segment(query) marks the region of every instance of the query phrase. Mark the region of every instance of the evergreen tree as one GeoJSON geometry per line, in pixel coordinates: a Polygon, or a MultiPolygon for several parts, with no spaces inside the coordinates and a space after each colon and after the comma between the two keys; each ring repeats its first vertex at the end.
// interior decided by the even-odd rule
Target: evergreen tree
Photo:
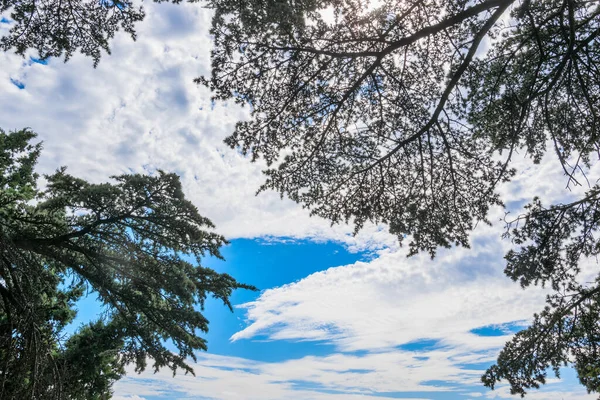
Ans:
{"type": "Polygon", "coordinates": [[[200,259],[206,255],[221,257],[218,248],[226,242],[223,237],[211,231],[212,223],[198,214],[196,207],[184,197],[178,176],[158,171],[155,176],[123,175],[113,177],[114,183],[93,184],[66,174],[65,168],[45,177],[48,183],[46,190],[37,190],[34,167],[41,150],[40,144],[30,144],[36,135],[27,129],[8,133],[0,132],[0,399],[104,399],[109,395],[112,383],[124,374],[124,365],[134,363],[138,372],[144,370],[149,359],[155,371],[162,367],[194,373],[185,359],[195,360],[195,350],[206,350],[206,341],[199,334],[208,330],[208,322],[201,312],[208,295],[218,298],[231,309],[229,298],[234,289],[254,287],[236,282],[232,277],[201,266],[200,259]],[[86,292],[97,295],[104,308],[102,316],[65,339],[64,328],[75,316],[75,304],[86,292]],[[176,352],[168,351],[169,342],[176,348],[176,352]]]}
{"type": "Polygon", "coordinates": [[[142,7],[134,5],[131,0],[75,0],[71,1],[51,0],[40,1],[30,0],[1,0],[0,5],[0,14],[5,14],[10,17],[11,26],[8,34],[0,38],[0,49],[6,50],[13,49],[22,56],[29,48],[36,49],[41,59],[64,56],[66,61],[78,50],[86,56],[90,56],[97,66],[103,51],[110,53],[109,42],[120,28],[136,40],[135,24],[144,19],[145,13],[142,7]]]}
{"type": "Polygon", "coordinates": [[[523,285],[549,285],[555,290],[530,328],[514,336],[482,379],[492,389],[500,380],[507,380],[515,394],[544,383],[549,370],[573,364],[583,385],[590,391],[600,391],[600,280],[582,283],[578,276],[581,259],[599,255],[600,187],[590,183],[589,171],[600,150],[600,3],[592,0],[383,0],[379,1],[349,0],[259,0],[243,3],[230,0],[211,0],[210,5],[215,11],[211,33],[214,39],[211,76],[196,80],[214,91],[214,100],[231,100],[250,107],[250,119],[238,123],[226,142],[254,159],[263,158],[269,165],[262,190],[274,189],[333,222],[354,222],[357,231],[368,221],[386,223],[401,242],[408,241],[409,254],[427,250],[433,258],[438,247],[469,246],[469,234],[478,222],[488,223],[489,207],[504,205],[496,187],[516,174],[511,160],[518,151],[537,163],[550,150],[563,166],[568,186],[589,184],[589,192],[576,202],[543,206],[542,199],[534,199],[523,215],[507,225],[507,234],[516,246],[506,256],[506,274],[523,285]]]}

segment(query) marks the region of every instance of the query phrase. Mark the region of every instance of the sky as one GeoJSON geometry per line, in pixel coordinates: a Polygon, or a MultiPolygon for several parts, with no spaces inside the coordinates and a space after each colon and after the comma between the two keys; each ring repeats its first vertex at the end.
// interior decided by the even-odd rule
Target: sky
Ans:
{"type": "MultiPolygon", "coordinates": [[[[96,182],[104,182],[112,175],[131,172],[148,173],[160,169],[180,174],[185,194],[231,243],[222,250],[226,260],[206,259],[203,264],[260,288],[259,292],[239,291],[233,294],[234,313],[213,299],[206,304],[206,316],[211,320],[207,352],[199,353],[197,363],[192,364],[196,376],[148,371],[138,375],[132,370],[114,386],[116,400],[199,399],[466,399],[511,399],[507,385],[499,385],[493,392],[481,386],[479,379],[507,340],[530,321],[533,313],[543,308],[546,292],[538,287],[522,289],[503,274],[503,256],[512,244],[502,239],[504,210],[491,210],[492,227],[481,223],[471,236],[471,249],[455,248],[441,251],[433,261],[426,253],[409,258],[385,226],[367,225],[357,236],[352,236],[352,227],[309,216],[308,210],[271,192],[254,195],[263,180],[261,162],[253,163],[222,143],[237,121],[248,118],[248,110],[231,103],[211,103],[209,90],[194,84],[192,79],[210,73],[210,12],[196,4],[177,5],[146,3],[147,19],[138,25],[138,41],[118,33],[112,44],[112,56],[105,55],[95,70],[90,59],[75,54],[68,64],[57,58],[41,63],[33,52],[23,57],[0,52],[0,127],[7,130],[31,127],[45,144],[38,171],[46,174],[65,164],[71,174],[96,182]]],[[[577,196],[578,190],[565,191],[566,179],[552,157],[535,166],[527,159],[516,155],[517,177],[499,189],[512,216],[537,194],[550,201],[561,201],[577,196]]],[[[580,386],[572,370],[564,369],[560,379],[552,378],[542,389],[528,393],[529,399],[596,399],[580,386]]],[[[89,297],[79,304],[78,324],[94,318],[99,309],[94,299],[89,297]]],[[[583,264],[583,278],[597,275],[597,264],[591,261],[583,264]]],[[[0,35],[10,26],[10,18],[0,19],[0,35]]]]}

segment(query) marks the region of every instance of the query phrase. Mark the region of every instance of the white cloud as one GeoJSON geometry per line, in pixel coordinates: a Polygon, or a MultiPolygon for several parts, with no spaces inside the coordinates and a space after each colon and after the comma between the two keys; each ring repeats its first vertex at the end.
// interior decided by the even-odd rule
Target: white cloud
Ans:
{"type": "Polygon", "coordinates": [[[146,400],[146,399],[137,395],[129,395],[125,396],[117,395],[112,397],[112,400],[146,400]]]}
{"type": "MultiPolygon", "coordinates": [[[[477,385],[481,370],[461,369],[447,361],[454,351],[437,350],[414,353],[398,350],[383,353],[373,353],[362,355],[336,354],[323,357],[307,357],[275,363],[258,362],[240,358],[203,354],[199,354],[197,363],[193,364],[196,376],[179,374],[173,377],[170,371],[164,370],[154,374],[148,370],[139,376],[129,370],[130,374],[115,384],[116,400],[137,400],[142,396],[187,399],[256,399],[265,400],[290,398],[312,400],[360,399],[367,400],[396,398],[404,392],[422,392],[422,398],[429,398],[428,394],[451,393],[469,398],[514,399],[510,394],[507,386],[502,385],[494,391],[483,391],[464,390],[462,385],[477,385]],[[422,384],[427,380],[445,381],[444,385],[422,384]]],[[[551,380],[541,391],[530,391],[526,398],[539,399],[589,400],[596,398],[578,387],[560,386],[558,380],[551,380]]]]}
{"type": "MultiPolygon", "coordinates": [[[[447,389],[419,384],[419,371],[413,368],[416,361],[410,353],[398,351],[394,353],[371,354],[366,356],[336,355],[325,357],[309,357],[277,363],[252,362],[244,359],[204,354],[199,355],[197,364],[193,364],[196,375],[177,375],[174,379],[169,371],[161,371],[155,374],[146,372],[139,377],[133,374],[119,381],[115,386],[116,394],[124,399],[132,395],[157,396],[165,394],[180,397],[226,399],[238,398],[251,399],[279,399],[288,398],[311,399],[349,399],[358,398],[366,400],[388,398],[384,395],[375,396],[376,392],[387,392],[421,390],[436,392],[447,389]]],[[[430,353],[433,363],[437,362],[435,353],[430,353]]],[[[447,376],[453,378],[451,371],[447,376]]]]}
{"type": "Polygon", "coordinates": [[[104,181],[111,175],[132,171],[137,172],[151,171],[157,168],[175,172],[181,175],[185,193],[217,226],[218,231],[229,237],[285,236],[298,238],[333,239],[346,243],[354,250],[380,248],[387,244],[393,246],[395,239],[377,227],[371,226],[355,238],[351,236],[352,229],[347,226],[330,227],[329,222],[319,218],[310,218],[307,210],[273,192],[254,195],[264,180],[261,173],[265,166],[262,162],[253,163],[223,144],[223,139],[233,131],[234,124],[248,115],[246,110],[234,104],[211,104],[209,91],[193,83],[193,78],[209,73],[211,40],[209,34],[211,12],[196,4],[145,4],[147,19],[139,25],[139,38],[136,43],[124,34],[119,34],[112,43],[112,55],[103,57],[97,69],[92,68],[92,60],[76,54],[67,64],[58,59],[51,59],[47,65],[38,64],[9,53],[0,53],[0,127],[7,130],[31,127],[45,143],[39,168],[47,174],[62,165],[67,165],[71,173],[97,182],[104,181]],[[26,87],[21,91],[10,80],[22,82],[26,87]]]}
{"type": "Polygon", "coordinates": [[[484,350],[502,345],[508,337],[481,337],[468,332],[472,329],[483,326],[527,319],[542,306],[545,299],[544,293],[538,289],[523,290],[501,274],[503,245],[489,241],[482,251],[476,247],[471,250],[457,249],[442,252],[438,258],[431,260],[424,255],[407,259],[402,252],[385,252],[369,263],[360,262],[315,273],[295,283],[264,291],[256,301],[239,306],[246,309],[249,325],[233,336],[232,340],[247,339],[263,334],[274,340],[289,339],[329,340],[345,351],[388,348],[425,338],[442,340],[444,344],[455,346],[467,346],[473,350],[484,350]]]}
{"type": "MultiPolygon", "coordinates": [[[[503,225],[479,226],[471,240],[472,249],[442,250],[434,261],[425,255],[407,258],[402,250],[379,251],[379,257],[371,261],[336,267],[313,274],[297,282],[264,291],[255,301],[240,305],[246,312],[248,325],[232,336],[232,340],[251,340],[258,337],[273,340],[320,340],[334,344],[340,353],[337,364],[341,367],[370,369],[382,364],[382,371],[390,371],[385,379],[377,381],[376,387],[386,391],[412,390],[430,380],[440,380],[446,382],[442,388],[447,391],[467,385],[480,386],[479,378],[483,371],[469,369],[468,365],[492,362],[503,345],[511,336],[508,332],[501,336],[480,336],[470,332],[476,328],[493,325],[505,330],[508,323],[526,326],[534,313],[542,309],[547,291],[537,287],[522,289],[503,274],[504,263],[503,256],[511,244],[500,239],[503,225]],[[419,353],[426,358],[412,358],[415,354],[403,350],[406,344],[434,338],[436,347],[419,353]],[[406,378],[405,371],[410,371],[411,379],[407,381],[398,377],[399,369],[406,378]],[[378,357],[390,357],[391,362],[370,362],[378,357]],[[367,352],[365,357],[351,358],[354,351],[367,352]]],[[[545,398],[584,399],[589,398],[580,387],[574,388],[572,396],[566,396],[560,381],[549,380],[546,391],[536,397],[545,398]],[[560,390],[550,388],[555,383],[560,390]]],[[[565,197],[563,192],[546,185],[546,180],[531,179],[529,188],[540,182],[540,186],[547,187],[547,197],[553,202],[565,197]]],[[[583,263],[582,281],[597,275],[597,263],[589,260],[583,263]]],[[[499,390],[486,394],[494,398],[508,396],[505,388],[500,385],[499,390]]],[[[507,194],[521,203],[527,197],[505,188],[507,194]]],[[[557,182],[560,174],[548,175],[557,182]]],[[[519,178],[512,187],[524,184],[519,178]]],[[[501,210],[494,210],[497,221],[501,210]]],[[[362,379],[371,379],[367,373],[362,379]]]]}

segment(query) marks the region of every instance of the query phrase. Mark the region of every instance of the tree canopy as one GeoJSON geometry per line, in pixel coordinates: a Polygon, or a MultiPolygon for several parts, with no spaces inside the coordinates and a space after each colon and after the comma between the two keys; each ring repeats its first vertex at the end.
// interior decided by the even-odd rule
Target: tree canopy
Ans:
{"type": "Polygon", "coordinates": [[[465,245],[476,220],[485,221],[490,206],[502,203],[494,191],[497,185],[513,176],[510,160],[514,150],[523,150],[539,162],[550,142],[571,177],[572,169],[589,162],[589,154],[597,150],[598,81],[598,36],[600,25],[598,2],[548,1],[516,3],[508,0],[464,1],[381,1],[371,11],[368,1],[299,2],[285,9],[280,2],[265,0],[241,8],[227,1],[214,1],[212,76],[198,80],[215,91],[215,99],[232,99],[251,106],[251,120],[238,123],[227,143],[256,158],[263,157],[273,168],[266,170],[268,179],[263,188],[273,188],[310,208],[314,213],[336,222],[352,220],[359,229],[365,221],[385,222],[401,241],[406,233],[411,235],[411,251],[424,250],[434,253],[437,246],[465,245]],[[322,10],[330,10],[333,17],[325,21],[322,10]],[[579,157],[571,167],[567,160],[579,157]],[[501,161],[493,156],[502,153],[501,161]]]}
{"type": "Polygon", "coordinates": [[[12,20],[12,25],[7,35],[0,38],[0,48],[4,50],[14,49],[18,54],[23,55],[29,48],[36,49],[42,59],[64,56],[68,60],[74,52],[78,50],[85,55],[92,57],[96,66],[103,51],[110,53],[109,42],[120,28],[136,39],[135,24],[143,19],[145,14],[142,8],[134,5],[131,0],[102,0],[96,1],[76,0],[72,1],[48,0],[41,2],[33,0],[1,0],[0,5],[0,13],[9,12],[12,20]]]}
{"type": "Polygon", "coordinates": [[[64,168],[46,177],[47,187],[43,190],[37,189],[34,167],[41,150],[41,144],[30,144],[36,135],[28,129],[7,133],[0,130],[0,396],[7,399],[100,399],[109,394],[112,383],[123,375],[125,364],[134,363],[137,371],[142,371],[150,359],[155,370],[164,367],[194,373],[185,358],[195,359],[195,350],[207,350],[206,341],[199,335],[208,330],[208,320],[201,314],[208,295],[219,299],[231,309],[229,298],[234,288],[255,289],[238,282],[227,274],[220,274],[199,264],[203,256],[221,257],[219,248],[226,240],[212,231],[213,226],[184,195],[177,175],[159,171],[153,176],[133,174],[113,177],[114,183],[94,184],[67,174],[64,168]],[[74,335],[67,336],[63,330],[76,315],[75,303],[86,293],[97,296],[104,310],[99,319],[81,327],[74,335]]]}
{"type": "Polygon", "coordinates": [[[590,391],[600,391],[600,314],[600,280],[586,283],[577,278],[583,258],[598,256],[598,195],[600,188],[589,181],[589,170],[600,151],[600,5],[599,1],[553,0],[459,0],[365,1],[359,0],[299,1],[257,0],[242,6],[230,0],[214,0],[209,3],[216,10],[211,32],[214,38],[211,75],[196,80],[214,90],[214,100],[231,100],[250,107],[250,119],[238,123],[226,142],[254,159],[263,158],[269,165],[262,190],[273,189],[311,209],[312,213],[336,222],[353,222],[358,230],[368,221],[386,223],[401,242],[408,238],[409,254],[427,250],[433,258],[438,247],[469,246],[468,236],[478,221],[487,223],[490,207],[504,204],[497,192],[498,184],[510,180],[516,172],[511,161],[517,151],[537,163],[550,151],[561,163],[569,186],[588,184],[589,190],[584,197],[570,204],[543,205],[543,199],[534,199],[523,215],[507,225],[507,234],[516,246],[506,256],[506,274],[524,286],[549,284],[555,291],[529,328],[514,336],[481,380],[492,389],[501,379],[509,382],[512,392],[520,394],[545,382],[548,370],[569,364],[575,367],[582,384],[590,391]]]}

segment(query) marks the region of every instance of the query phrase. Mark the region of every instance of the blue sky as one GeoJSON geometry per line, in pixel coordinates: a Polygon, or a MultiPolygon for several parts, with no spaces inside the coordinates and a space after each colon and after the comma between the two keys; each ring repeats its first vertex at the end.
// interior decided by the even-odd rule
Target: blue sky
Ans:
{"type": "MultiPolygon", "coordinates": [[[[0,52],[0,127],[6,130],[31,127],[45,143],[39,169],[45,174],[65,164],[71,173],[98,183],[112,175],[129,172],[151,172],[158,168],[179,173],[186,194],[232,243],[222,250],[226,260],[206,259],[203,264],[260,287],[260,292],[236,292],[233,296],[234,314],[216,301],[207,301],[206,314],[210,321],[209,352],[197,354],[196,376],[173,375],[169,371],[130,373],[115,385],[115,400],[191,399],[371,399],[394,398],[427,399],[512,399],[504,384],[492,391],[482,388],[478,378],[493,361],[504,343],[543,307],[546,292],[541,287],[524,290],[503,275],[503,256],[511,244],[501,239],[503,210],[493,209],[491,215],[492,226],[479,225],[471,238],[471,249],[442,250],[434,260],[423,254],[409,258],[384,226],[368,225],[354,237],[351,226],[336,225],[309,215],[308,211],[273,192],[254,196],[263,179],[261,161],[254,164],[222,143],[237,121],[248,118],[247,110],[232,104],[211,102],[209,91],[192,83],[194,78],[209,73],[211,40],[208,31],[211,13],[194,4],[175,5],[147,3],[147,19],[140,25],[137,43],[119,33],[113,43],[111,56],[105,56],[95,70],[90,60],[76,54],[67,64],[55,58],[42,63],[32,52],[24,58],[0,52]]],[[[517,177],[499,189],[511,212],[516,213],[537,194],[553,202],[578,194],[565,192],[566,181],[559,165],[549,159],[536,166],[516,155],[517,177]]],[[[596,399],[581,388],[571,370],[565,370],[560,379],[551,379],[545,387],[526,396],[533,399],[596,399]]],[[[94,317],[99,311],[93,297],[82,301],[78,323],[94,317]]],[[[592,261],[583,265],[582,280],[597,275],[597,265],[592,261]]],[[[11,25],[7,16],[1,16],[0,34],[11,25]]]]}

